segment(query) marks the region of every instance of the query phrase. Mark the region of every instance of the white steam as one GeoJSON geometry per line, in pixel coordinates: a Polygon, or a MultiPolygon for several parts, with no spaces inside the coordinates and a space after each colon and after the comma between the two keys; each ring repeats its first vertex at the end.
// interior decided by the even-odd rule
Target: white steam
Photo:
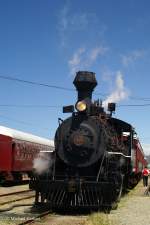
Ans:
{"type": "Polygon", "coordinates": [[[100,57],[105,55],[109,49],[110,48],[101,45],[90,49],[85,48],[81,48],[77,49],[71,58],[68,62],[68,63],[70,70],[70,74],[73,75],[78,71],[81,70],[85,70],[86,67],[86,70],[90,68],[98,59],[100,57]]]}
{"type": "Polygon", "coordinates": [[[33,168],[38,175],[40,175],[44,173],[49,171],[52,165],[52,160],[49,154],[45,152],[40,152],[37,158],[34,159],[33,164],[33,168]]]}
{"type": "Polygon", "coordinates": [[[112,102],[116,103],[120,102],[120,101],[125,99],[128,98],[129,94],[125,87],[124,86],[124,82],[122,73],[119,70],[116,75],[115,88],[114,90],[107,98],[103,103],[104,108],[107,108],[108,103],[112,103],[112,102]]]}

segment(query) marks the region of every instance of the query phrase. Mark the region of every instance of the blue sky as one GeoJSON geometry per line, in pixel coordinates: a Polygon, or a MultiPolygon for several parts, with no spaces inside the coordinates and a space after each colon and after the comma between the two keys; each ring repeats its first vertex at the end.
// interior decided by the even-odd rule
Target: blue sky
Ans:
{"type": "MultiPolygon", "coordinates": [[[[150,104],[150,98],[149,88],[150,78],[149,74],[150,68],[150,0],[92,0],[78,0],[74,1],[68,0],[0,0],[0,76],[8,76],[14,78],[70,88],[73,88],[73,81],[75,74],[78,70],[87,70],[95,72],[99,84],[95,91],[107,95],[105,96],[93,94],[95,99],[100,98],[103,100],[115,98],[119,105],[136,104],[150,104]],[[141,98],[149,98],[147,101],[139,99],[141,98]]],[[[53,138],[58,124],[58,117],[64,118],[68,115],[63,115],[61,106],[75,103],[76,99],[76,93],[72,91],[67,91],[6,80],[0,78],[0,124],[6,126],[48,138],[53,138]],[[19,105],[30,105],[27,107],[19,107],[19,105]],[[55,108],[48,108],[47,106],[58,106],[55,108]],[[12,107],[9,105],[18,105],[18,107],[12,107]],[[33,107],[36,105],[41,105],[41,107],[33,107]]],[[[142,107],[117,107],[115,116],[132,124],[138,133],[141,141],[146,152],[150,151],[150,121],[149,116],[150,106],[144,106],[142,107]]]]}

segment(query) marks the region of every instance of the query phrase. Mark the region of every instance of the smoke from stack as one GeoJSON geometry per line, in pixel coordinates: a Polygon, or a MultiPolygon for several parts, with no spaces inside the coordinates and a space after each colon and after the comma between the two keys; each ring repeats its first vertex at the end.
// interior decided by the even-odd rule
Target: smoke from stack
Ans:
{"type": "Polygon", "coordinates": [[[107,108],[108,103],[114,102],[116,103],[120,102],[120,101],[125,99],[128,98],[129,94],[124,85],[124,82],[122,73],[119,70],[116,75],[115,88],[113,92],[109,95],[105,101],[103,101],[103,107],[106,108],[107,108]]]}
{"type": "Polygon", "coordinates": [[[37,158],[34,159],[33,164],[33,168],[36,174],[37,173],[39,175],[41,175],[46,172],[49,172],[50,168],[51,170],[52,162],[52,158],[51,158],[49,153],[44,152],[40,152],[37,158]]]}

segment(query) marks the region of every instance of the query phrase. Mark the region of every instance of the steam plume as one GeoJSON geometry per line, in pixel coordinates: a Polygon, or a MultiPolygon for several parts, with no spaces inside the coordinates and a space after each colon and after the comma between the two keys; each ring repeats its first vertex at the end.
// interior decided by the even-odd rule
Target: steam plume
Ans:
{"type": "Polygon", "coordinates": [[[52,165],[52,159],[50,157],[49,153],[44,152],[40,152],[37,158],[34,159],[33,164],[33,168],[38,175],[40,175],[46,172],[48,172],[52,165]]]}
{"type": "Polygon", "coordinates": [[[109,103],[113,102],[117,103],[121,101],[122,100],[126,99],[129,95],[129,94],[125,87],[124,86],[124,82],[122,73],[119,70],[116,75],[115,90],[111,93],[103,103],[104,108],[106,108],[108,104],[109,103]]]}

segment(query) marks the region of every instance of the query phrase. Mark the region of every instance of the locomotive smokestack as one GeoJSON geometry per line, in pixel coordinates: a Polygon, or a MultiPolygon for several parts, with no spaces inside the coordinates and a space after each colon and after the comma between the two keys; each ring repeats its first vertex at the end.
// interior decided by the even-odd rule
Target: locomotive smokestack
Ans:
{"type": "Polygon", "coordinates": [[[95,76],[95,73],[86,71],[80,71],[76,73],[76,76],[73,82],[73,83],[75,86],[78,92],[78,101],[80,101],[86,98],[89,98],[91,101],[93,89],[96,87],[97,83],[95,76]]]}

